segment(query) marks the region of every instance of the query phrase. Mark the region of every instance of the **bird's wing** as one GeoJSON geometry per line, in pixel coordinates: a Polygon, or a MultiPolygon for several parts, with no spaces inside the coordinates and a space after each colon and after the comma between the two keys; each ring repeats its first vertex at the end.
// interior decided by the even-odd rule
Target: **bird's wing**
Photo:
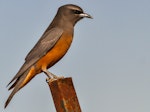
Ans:
{"type": "Polygon", "coordinates": [[[52,28],[52,29],[44,33],[40,39],[37,43],[31,50],[28,54],[25,59],[25,62],[18,72],[10,82],[8,85],[13,82],[13,81],[19,77],[30,67],[35,63],[42,57],[50,50],[53,48],[53,47],[57,42],[61,36],[63,32],[63,29],[57,28],[52,28]]]}
{"type": "Polygon", "coordinates": [[[35,58],[39,58],[38,59],[45,55],[56,43],[61,36],[63,32],[63,30],[59,28],[55,28],[51,29],[52,30],[46,32],[37,43],[33,48],[28,54],[25,59],[26,61],[35,60],[35,58]]]}

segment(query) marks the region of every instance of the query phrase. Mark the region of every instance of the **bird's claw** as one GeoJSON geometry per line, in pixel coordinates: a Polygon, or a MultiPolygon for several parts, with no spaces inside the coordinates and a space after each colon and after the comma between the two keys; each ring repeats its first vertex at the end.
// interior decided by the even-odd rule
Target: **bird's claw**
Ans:
{"type": "Polygon", "coordinates": [[[59,79],[64,79],[64,76],[61,76],[57,77],[59,76],[55,76],[52,78],[47,78],[46,81],[47,83],[52,82],[59,79]]]}

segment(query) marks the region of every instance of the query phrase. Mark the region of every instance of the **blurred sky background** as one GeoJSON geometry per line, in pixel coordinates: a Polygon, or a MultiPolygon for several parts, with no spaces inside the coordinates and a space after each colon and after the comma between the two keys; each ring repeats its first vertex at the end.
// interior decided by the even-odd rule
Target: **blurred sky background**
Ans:
{"type": "Polygon", "coordinates": [[[88,13],[92,15],[94,19],[85,19],[77,23],[75,27],[74,39],[72,45],[67,54],[61,61],[49,70],[53,73],[59,75],[63,75],[67,77],[72,77],[81,107],[83,112],[150,112],[150,0],[57,0],[12,0],[14,1],[6,0],[0,0],[0,92],[0,112],[56,112],[47,83],[45,81],[46,77],[43,73],[37,76],[25,87],[16,94],[6,109],[3,108],[6,100],[10,93],[7,90],[6,86],[8,83],[14,76],[24,62],[24,59],[27,54],[35,44],[52,20],[56,13],[58,8],[62,5],[70,3],[79,5],[88,13]]]}

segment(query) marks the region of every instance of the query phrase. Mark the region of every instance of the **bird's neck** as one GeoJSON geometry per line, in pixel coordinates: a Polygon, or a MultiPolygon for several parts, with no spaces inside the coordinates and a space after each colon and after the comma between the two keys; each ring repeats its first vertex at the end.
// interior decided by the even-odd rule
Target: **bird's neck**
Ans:
{"type": "Polygon", "coordinates": [[[73,34],[74,30],[74,24],[71,23],[73,22],[70,22],[63,17],[64,16],[56,15],[55,17],[49,26],[46,31],[50,30],[50,29],[58,27],[73,34]]]}
{"type": "Polygon", "coordinates": [[[51,26],[55,27],[58,26],[61,28],[66,29],[73,29],[74,27],[74,25],[72,21],[68,20],[65,16],[59,14],[57,15],[56,15],[51,24],[51,26]]]}

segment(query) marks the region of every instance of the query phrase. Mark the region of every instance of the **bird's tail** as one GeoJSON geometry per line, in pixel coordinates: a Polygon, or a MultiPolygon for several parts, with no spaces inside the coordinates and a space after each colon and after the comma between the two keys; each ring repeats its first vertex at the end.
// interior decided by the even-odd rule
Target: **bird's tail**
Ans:
{"type": "Polygon", "coordinates": [[[14,89],[13,90],[9,96],[6,102],[5,103],[5,104],[4,108],[6,108],[15,94],[23,87],[35,76],[31,75],[32,74],[31,69],[27,69],[29,70],[26,70],[26,72],[24,72],[21,76],[17,78],[15,82],[12,84],[8,90],[14,89]],[[30,74],[30,78],[28,77],[30,74]]]}

